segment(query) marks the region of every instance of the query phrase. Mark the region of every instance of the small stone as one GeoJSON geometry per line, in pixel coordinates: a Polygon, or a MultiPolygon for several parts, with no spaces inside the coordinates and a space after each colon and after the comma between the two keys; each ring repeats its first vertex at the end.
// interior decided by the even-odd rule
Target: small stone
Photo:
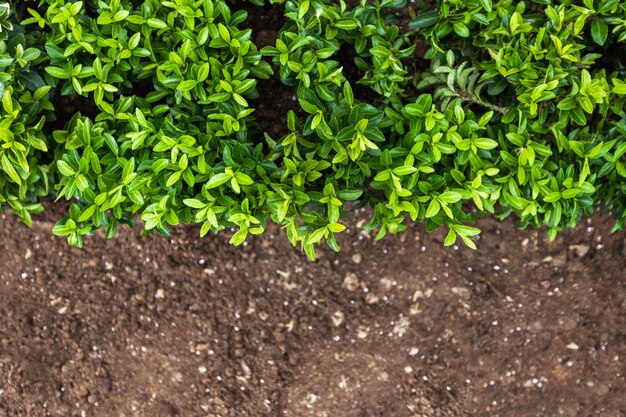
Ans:
{"type": "Polygon", "coordinates": [[[289,271],[284,271],[277,269],[276,272],[279,275],[283,278],[285,279],[289,279],[290,275],[291,277],[291,272],[289,271]]]}
{"type": "Polygon", "coordinates": [[[356,291],[359,287],[359,281],[355,273],[347,273],[344,279],[343,286],[343,287],[349,291],[356,291]]]}
{"type": "Polygon", "coordinates": [[[74,386],[73,393],[78,397],[86,397],[89,393],[89,391],[87,387],[83,384],[78,384],[74,386]]]}
{"type": "Polygon", "coordinates": [[[590,245],[581,244],[577,244],[579,245],[573,245],[569,246],[570,250],[575,252],[575,254],[579,257],[583,257],[588,253],[590,249],[590,245]]]}
{"type": "Polygon", "coordinates": [[[203,365],[198,367],[198,370],[200,374],[205,374],[207,372],[207,368],[203,365]]]}
{"type": "Polygon", "coordinates": [[[372,293],[367,293],[365,297],[365,300],[367,304],[374,304],[378,302],[379,301],[379,297],[372,293]]]}
{"type": "Polygon", "coordinates": [[[201,342],[196,344],[193,350],[193,352],[199,352],[206,351],[210,348],[210,344],[205,342],[201,342]]]}
{"type": "Polygon", "coordinates": [[[357,337],[360,339],[364,339],[369,335],[370,329],[369,327],[363,326],[359,326],[358,330],[357,331],[357,337]]]}
{"type": "Polygon", "coordinates": [[[409,355],[412,356],[416,356],[419,352],[419,348],[415,347],[411,347],[409,351],[409,355]]]}
{"type": "Polygon", "coordinates": [[[410,308],[409,313],[411,315],[416,315],[420,313],[421,313],[420,307],[420,303],[413,303],[410,308]]]}
{"type": "Polygon", "coordinates": [[[354,253],[351,258],[353,263],[358,264],[360,264],[362,261],[362,255],[359,253],[354,253]]]}
{"type": "Polygon", "coordinates": [[[61,365],[60,370],[62,374],[65,374],[71,371],[73,365],[73,361],[69,361],[61,365]]]}
{"type": "Polygon", "coordinates": [[[430,298],[432,295],[434,291],[432,288],[429,288],[424,291],[420,289],[417,289],[413,294],[412,299],[414,302],[421,298],[430,298]]]}
{"type": "Polygon", "coordinates": [[[407,332],[409,328],[411,323],[410,319],[405,316],[403,316],[398,319],[392,330],[393,334],[398,335],[396,336],[402,337],[407,332]]]}
{"type": "Polygon", "coordinates": [[[413,368],[410,366],[408,365],[404,367],[404,369],[405,373],[409,374],[413,372],[413,368]]]}
{"type": "Polygon", "coordinates": [[[565,250],[563,250],[563,251],[553,257],[551,261],[549,263],[554,266],[556,267],[560,267],[564,265],[567,261],[567,254],[565,250]]]}
{"type": "Polygon", "coordinates": [[[62,307],[57,310],[59,314],[63,315],[64,314],[67,312],[67,308],[68,307],[64,306],[62,307]]]}
{"type": "Polygon", "coordinates": [[[162,288],[158,288],[155,294],[155,299],[164,299],[165,297],[165,293],[163,289],[162,288]]]}
{"type": "Polygon", "coordinates": [[[575,343],[572,342],[567,345],[566,348],[570,350],[575,350],[575,351],[579,350],[579,346],[575,343]]]}
{"type": "Polygon", "coordinates": [[[252,373],[252,371],[245,361],[242,360],[241,362],[241,366],[245,376],[248,377],[250,377],[252,373]]]}
{"type": "Polygon", "coordinates": [[[466,287],[453,287],[451,290],[454,294],[460,297],[465,300],[467,300],[471,298],[471,291],[466,287]]]}
{"type": "Polygon", "coordinates": [[[336,311],[332,316],[331,318],[334,326],[337,327],[339,327],[344,321],[345,316],[343,312],[339,311],[336,311]]]}
{"type": "Polygon", "coordinates": [[[387,277],[384,277],[379,280],[379,281],[386,291],[390,291],[393,287],[393,280],[387,277]]]}
{"type": "Polygon", "coordinates": [[[530,379],[526,380],[523,384],[524,387],[526,388],[530,388],[534,386],[534,384],[532,380],[533,379],[530,379]]]}
{"type": "MultiPolygon", "coordinates": [[[[25,253],[24,258],[26,260],[30,259],[32,256],[32,251],[28,248],[25,253]]],[[[1,416],[1,412],[0,414],[1,416]]]]}

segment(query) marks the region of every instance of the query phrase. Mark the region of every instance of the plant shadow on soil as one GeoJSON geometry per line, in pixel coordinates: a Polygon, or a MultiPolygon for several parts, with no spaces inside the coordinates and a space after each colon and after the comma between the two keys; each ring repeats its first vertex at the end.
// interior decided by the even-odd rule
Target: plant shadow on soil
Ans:
{"type": "Polygon", "coordinates": [[[85,250],[69,248],[64,240],[49,233],[60,209],[53,205],[28,229],[7,213],[0,214],[0,407],[0,416],[222,416],[343,416],[348,417],[483,416],[624,416],[624,367],[626,327],[625,234],[609,235],[610,219],[600,216],[558,236],[556,242],[546,243],[542,231],[516,231],[513,223],[483,219],[478,251],[442,246],[444,233],[425,234],[420,226],[413,226],[405,233],[376,242],[357,227],[370,213],[359,211],[341,238],[341,254],[322,249],[319,262],[309,262],[275,227],[239,248],[228,246],[228,235],[201,239],[197,227],[177,227],[169,238],[158,236],[140,237],[140,231],[123,227],[112,241],[99,236],[87,239],[85,250]]]}

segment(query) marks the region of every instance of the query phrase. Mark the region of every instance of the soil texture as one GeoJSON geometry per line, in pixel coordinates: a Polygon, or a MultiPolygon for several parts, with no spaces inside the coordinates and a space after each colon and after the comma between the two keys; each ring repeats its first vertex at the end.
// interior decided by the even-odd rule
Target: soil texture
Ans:
{"type": "Polygon", "coordinates": [[[311,416],[319,417],[518,416],[626,416],[626,314],[625,234],[609,234],[611,220],[601,215],[547,243],[543,231],[516,231],[513,222],[480,221],[483,232],[477,252],[461,247],[442,248],[443,232],[425,234],[420,226],[377,242],[358,228],[370,213],[363,211],[347,223],[349,231],[341,235],[342,253],[322,249],[319,261],[312,263],[275,228],[237,248],[227,245],[228,235],[200,239],[198,227],[177,227],[170,238],[158,236],[141,237],[139,229],[121,228],[116,239],[88,238],[84,250],[69,248],[65,241],[50,232],[60,209],[53,207],[38,218],[29,230],[6,212],[0,217],[0,417],[64,416],[137,417],[198,416],[202,417],[311,416]]]}

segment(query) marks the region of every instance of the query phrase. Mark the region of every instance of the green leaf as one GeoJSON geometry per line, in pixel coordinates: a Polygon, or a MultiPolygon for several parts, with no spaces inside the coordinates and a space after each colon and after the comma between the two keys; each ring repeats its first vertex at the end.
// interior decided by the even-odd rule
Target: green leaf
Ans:
{"type": "Polygon", "coordinates": [[[626,82],[616,78],[613,79],[614,86],[612,90],[613,93],[621,95],[626,95],[626,82]]]}
{"type": "Polygon", "coordinates": [[[557,191],[558,192],[552,192],[548,194],[544,197],[544,201],[548,203],[551,203],[559,201],[561,198],[561,193],[557,191]]]}
{"type": "Polygon", "coordinates": [[[597,44],[603,46],[606,41],[608,34],[608,26],[602,19],[597,19],[592,22],[591,29],[591,34],[593,39],[597,44]]]}
{"type": "Polygon", "coordinates": [[[193,80],[187,80],[182,82],[177,86],[177,90],[182,91],[189,91],[193,89],[197,85],[197,81],[193,80]]]}
{"type": "Polygon", "coordinates": [[[229,242],[231,244],[235,246],[236,246],[240,245],[244,243],[247,237],[248,232],[244,229],[241,229],[233,235],[229,242]]]}
{"type": "Polygon", "coordinates": [[[67,236],[73,233],[74,229],[75,231],[75,226],[70,225],[66,224],[57,223],[52,229],[52,233],[58,236],[67,236]]]}
{"type": "Polygon", "coordinates": [[[307,242],[309,244],[314,244],[319,242],[324,236],[326,232],[326,227],[321,227],[323,228],[319,228],[311,233],[308,237],[307,242]]]}
{"type": "Polygon", "coordinates": [[[342,232],[347,229],[345,228],[347,227],[342,224],[338,223],[332,223],[327,226],[330,231],[334,233],[338,233],[342,232]]]}
{"type": "Polygon", "coordinates": [[[203,63],[198,70],[197,78],[197,82],[200,83],[204,81],[208,78],[209,74],[210,68],[208,63],[203,63]]]}
{"type": "Polygon", "coordinates": [[[457,236],[455,232],[451,227],[444,241],[444,246],[449,246],[453,245],[456,241],[457,236]]]}
{"type": "Polygon", "coordinates": [[[58,160],[60,161],[57,161],[57,169],[58,167],[60,173],[65,176],[68,177],[75,176],[76,172],[69,164],[62,160],[58,160]]]}
{"type": "Polygon", "coordinates": [[[492,1],[490,0],[480,0],[480,2],[482,6],[485,11],[490,12],[492,11],[492,1]]]}
{"type": "Polygon", "coordinates": [[[426,218],[430,218],[433,217],[439,213],[441,206],[440,208],[440,204],[436,199],[432,199],[427,209],[425,216],[426,218]]]}
{"type": "Polygon", "coordinates": [[[298,98],[298,100],[303,110],[310,114],[314,114],[318,112],[319,110],[317,107],[302,98],[298,98]]]}
{"type": "Polygon", "coordinates": [[[52,76],[59,79],[69,79],[71,78],[71,74],[69,74],[64,70],[62,68],[56,67],[47,67],[46,66],[45,71],[52,76]]]}
{"type": "Polygon", "coordinates": [[[254,184],[254,180],[249,176],[246,174],[241,172],[237,172],[235,175],[237,182],[241,185],[245,186],[254,184]]]}
{"type": "Polygon", "coordinates": [[[84,222],[91,218],[97,207],[96,205],[91,205],[85,209],[82,213],[78,219],[79,222],[84,222]]]}
{"type": "Polygon", "coordinates": [[[463,38],[465,38],[469,37],[470,33],[470,32],[467,26],[462,22],[456,22],[452,25],[454,30],[457,35],[463,38]]]}
{"type": "Polygon", "coordinates": [[[206,183],[205,187],[208,189],[219,187],[220,185],[224,184],[230,180],[232,176],[226,173],[220,173],[211,177],[209,181],[206,183]]]}
{"type": "Polygon", "coordinates": [[[439,200],[445,203],[452,204],[457,202],[461,200],[462,196],[460,193],[452,191],[447,191],[438,196],[439,200]]]}
{"type": "Polygon", "coordinates": [[[16,184],[20,185],[21,183],[21,179],[13,166],[10,162],[6,154],[2,154],[2,167],[3,169],[16,184]]]}
{"type": "Polygon", "coordinates": [[[435,25],[439,20],[439,16],[437,11],[430,11],[419,15],[414,19],[409,22],[409,29],[419,29],[431,27],[435,25]]]}
{"type": "Polygon", "coordinates": [[[352,201],[356,200],[361,197],[362,193],[363,195],[363,190],[341,190],[337,192],[337,196],[341,199],[345,201],[352,201]]]}
{"type": "Polygon", "coordinates": [[[196,199],[186,199],[182,202],[186,205],[192,208],[198,209],[202,209],[206,207],[206,203],[196,199]]]}
{"type": "Polygon", "coordinates": [[[494,140],[486,138],[478,138],[473,141],[473,144],[477,147],[481,149],[485,149],[488,150],[495,148],[498,146],[498,142],[494,140]]]}
{"type": "Polygon", "coordinates": [[[168,27],[168,25],[166,23],[159,19],[155,18],[150,18],[145,22],[151,27],[157,29],[163,29],[168,27]]]}

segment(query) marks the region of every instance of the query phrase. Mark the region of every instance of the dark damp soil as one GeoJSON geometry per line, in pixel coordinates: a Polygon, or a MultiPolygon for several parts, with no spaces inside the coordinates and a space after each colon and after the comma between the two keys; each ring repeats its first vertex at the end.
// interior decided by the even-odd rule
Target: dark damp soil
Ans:
{"type": "Polygon", "coordinates": [[[321,250],[319,261],[312,263],[275,228],[238,249],[227,245],[228,235],[201,239],[197,227],[177,227],[169,239],[159,236],[141,237],[138,229],[123,228],[112,241],[96,236],[87,240],[85,250],[70,248],[50,231],[60,210],[52,206],[27,229],[6,212],[0,216],[0,416],[135,416],[139,417],[198,416],[202,417],[283,416],[407,417],[426,416],[592,416],[615,417],[625,415],[626,301],[625,234],[609,234],[611,222],[602,215],[558,236],[551,244],[540,231],[516,231],[513,222],[481,221],[482,234],[477,252],[461,247],[442,248],[443,233],[426,234],[417,225],[402,234],[376,242],[358,227],[370,213],[362,212],[348,222],[349,231],[341,236],[342,253],[321,250]]]}

